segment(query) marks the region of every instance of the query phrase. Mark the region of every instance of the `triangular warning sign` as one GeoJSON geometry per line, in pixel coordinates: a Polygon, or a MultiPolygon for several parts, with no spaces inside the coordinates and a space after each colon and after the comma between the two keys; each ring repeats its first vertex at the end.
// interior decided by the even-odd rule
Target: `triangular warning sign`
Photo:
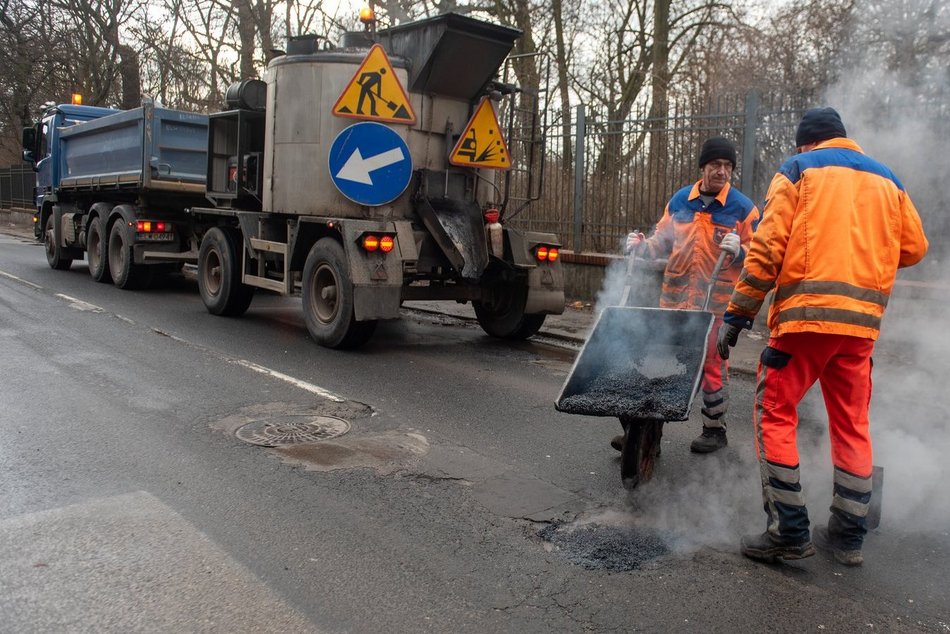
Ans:
{"type": "Polygon", "coordinates": [[[367,54],[362,63],[336,102],[332,111],[334,115],[353,118],[411,125],[417,121],[407,94],[396,76],[389,59],[381,45],[375,43],[367,54]]]}
{"type": "Polygon", "coordinates": [[[500,128],[494,106],[490,98],[484,97],[469,121],[449,157],[449,163],[457,166],[508,170],[511,166],[511,158],[504,138],[500,128]]]}

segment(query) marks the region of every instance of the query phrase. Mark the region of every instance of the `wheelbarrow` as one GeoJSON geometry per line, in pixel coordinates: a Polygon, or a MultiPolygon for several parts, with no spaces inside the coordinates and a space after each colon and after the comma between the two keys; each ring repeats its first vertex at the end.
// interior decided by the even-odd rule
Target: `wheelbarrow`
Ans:
{"type": "Polygon", "coordinates": [[[707,342],[715,317],[707,310],[715,282],[722,268],[727,253],[722,251],[713,270],[702,310],[693,310],[627,306],[634,268],[635,255],[628,255],[626,285],[619,305],[604,308],[576,359],[555,404],[557,410],[569,414],[618,417],[624,429],[624,439],[620,463],[623,486],[631,489],[652,477],[665,422],[687,420],[701,381],[707,342]]]}

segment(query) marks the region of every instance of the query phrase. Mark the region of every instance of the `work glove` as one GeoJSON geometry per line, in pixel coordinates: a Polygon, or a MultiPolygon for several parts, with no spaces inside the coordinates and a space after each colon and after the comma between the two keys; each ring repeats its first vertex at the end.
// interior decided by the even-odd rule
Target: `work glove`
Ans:
{"type": "Polygon", "coordinates": [[[731,232],[722,237],[722,239],[719,248],[723,251],[729,254],[734,258],[738,256],[741,248],[740,239],[738,233],[731,232]]]}
{"type": "Polygon", "coordinates": [[[632,232],[628,234],[625,245],[625,253],[630,253],[636,251],[641,244],[645,239],[645,235],[640,232],[632,232]]]}
{"type": "Polygon", "coordinates": [[[730,354],[729,348],[735,346],[737,342],[741,327],[727,323],[723,323],[719,329],[717,339],[717,351],[722,359],[728,359],[730,354]]]}

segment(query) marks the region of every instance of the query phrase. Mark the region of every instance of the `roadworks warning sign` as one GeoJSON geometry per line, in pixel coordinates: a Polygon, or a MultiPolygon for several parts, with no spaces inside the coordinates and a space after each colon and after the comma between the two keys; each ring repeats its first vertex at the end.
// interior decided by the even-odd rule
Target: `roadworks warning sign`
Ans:
{"type": "Polygon", "coordinates": [[[367,54],[362,63],[336,102],[332,111],[334,115],[359,119],[411,125],[416,122],[416,117],[407,94],[397,77],[388,57],[380,44],[374,44],[367,54]]]}
{"type": "Polygon", "coordinates": [[[500,128],[494,106],[490,98],[484,97],[469,121],[449,157],[449,162],[456,166],[508,170],[511,166],[511,158],[504,138],[500,128]]]}

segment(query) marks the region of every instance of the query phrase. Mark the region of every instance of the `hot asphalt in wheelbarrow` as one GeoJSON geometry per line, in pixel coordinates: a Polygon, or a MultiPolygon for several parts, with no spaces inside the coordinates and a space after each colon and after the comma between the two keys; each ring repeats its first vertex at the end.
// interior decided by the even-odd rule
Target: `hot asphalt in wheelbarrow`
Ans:
{"type": "Polygon", "coordinates": [[[715,317],[711,313],[703,311],[617,306],[604,309],[576,360],[556,403],[556,408],[562,412],[581,415],[626,417],[644,420],[675,421],[686,420],[701,379],[706,352],[706,342],[715,317]]]}

